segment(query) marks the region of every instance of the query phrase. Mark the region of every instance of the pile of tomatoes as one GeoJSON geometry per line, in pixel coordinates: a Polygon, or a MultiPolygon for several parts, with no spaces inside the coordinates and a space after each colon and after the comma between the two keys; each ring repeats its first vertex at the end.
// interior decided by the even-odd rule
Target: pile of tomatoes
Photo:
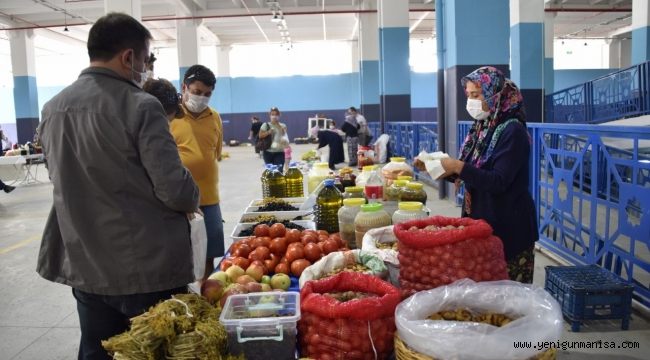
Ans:
{"type": "Polygon", "coordinates": [[[308,230],[287,229],[282,223],[276,223],[272,225],[260,224],[254,228],[254,235],[240,241],[233,243],[229,250],[230,256],[221,262],[221,270],[225,271],[229,266],[236,265],[246,270],[250,264],[257,263],[263,266],[264,274],[277,273],[291,274],[299,278],[305,268],[317,261],[322,257],[332,252],[349,250],[347,244],[341,238],[338,233],[330,234],[323,230],[308,230]]]}

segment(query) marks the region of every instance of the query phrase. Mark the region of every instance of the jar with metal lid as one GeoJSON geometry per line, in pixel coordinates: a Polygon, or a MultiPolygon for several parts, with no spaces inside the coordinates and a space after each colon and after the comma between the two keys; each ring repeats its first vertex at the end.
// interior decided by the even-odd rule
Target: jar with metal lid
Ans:
{"type": "Polygon", "coordinates": [[[405,187],[401,188],[400,193],[400,202],[407,201],[416,201],[426,205],[427,195],[423,188],[423,184],[418,182],[408,182],[405,187]]]}
{"type": "Polygon", "coordinates": [[[357,249],[355,237],[355,219],[360,210],[360,206],[365,204],[365,198],[347,198],[343,200],[343,205],[338,212],[339,232],[341,239],[345,241],[350,249],[357,249]]]}
{"type": "Polygon", "coordinates": [[[359,186],[348,186],[350,187],[345,187],[345,192],[343,193],[343,197],[344,199],[351,198],[360,198],[364,199],[364,203],[368,203],[364,193],[364,188],[359,186]]]}
{"type": "Polygon", "coordinates": [[[357,248],[361,248],[363,237],[367,231],[372,229],[391,225],[391,218],[383,208],[382,203],[368,203],[360,206],[361,210],[355,218],[355,239],[357,248]]]}
{"type": "Polygon", "coordinates": [[[423,209],[424,205],[420,202],[399,202],[398,206],[398,210],[393,214],[392,219],[392,223],[396,224],[404,221],[428,217],[427,216],[427,212],[423,209]]]}

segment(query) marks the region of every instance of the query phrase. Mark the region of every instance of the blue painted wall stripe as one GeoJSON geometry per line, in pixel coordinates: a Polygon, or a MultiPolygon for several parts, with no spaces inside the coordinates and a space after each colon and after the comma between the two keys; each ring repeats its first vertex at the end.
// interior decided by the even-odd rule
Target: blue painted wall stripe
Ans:
{"type": "Polygon", "coordinates": [[[410,94],[410,79],[409,56],[409,31],[408,27],[389,27],[379,29],[380,55],[380,95],[401,95],[410,94]]]}
{"type": "MultiPolygon", "coordinates": [[[[180,83],[184,77],[184,75],[189,68],[190,67],[179,67],[179,85],[180,83]]],[[[180,93],[181,89],[180,86],[178,89],[180,93]]]]}
{"type": "Polygon", "coordinates": [[[632,65],[639,64],[650,60],[650,27],[643,27],[632,30],[632,51],[631,61],[632,65]]]}
{"type": "Polygon", "coordinates": [[[14,76],[14,87],[13,92],[14,96],[15,116],[17,118],[39,118],[38,94],[36,81],[36,77],[32,76],[14,76]]]}
{"type": "Polygon", "coordinates": [[[437,107],[437,73],[411,73],[411,108],[432,108],[437,107]]]}
{"type": "Polygon", "coordinates": [[[545,94],[549,94],[553,93],[555,88],[554,85],[555,81],[554,76],[555,78],[554,69],[554,62],[553,58],[544,58],[544,84],[545,94]]]}
{"type": "Polygon", "coordinates": [[[210,102],[210,106],[216,109],[221,113],[232,113],[232,78],[228,77],[218,77],[213,95],[210,102]]]}
{"type": "Polygon", "coordinates": [[[509,0],[493,0],[487,1],[465,0],[443,0],[444,23],[445,67],[449,68],[459,65],[490,64],[509,64],[509,40],[510,34],[509,11],[509,0]],[[467,24],[476,24],[476,26],[467,26],[467,24]]]}
{"type": "Polygon", "coordinates": [[[360,82],[361,104],[379,104],[379,60],[365,60],[360,62],[360,82]]]}
{"type": "Polygon", "coordinates": [[[510,28],[510,33],[511,45],[510,49],[511,55],[511,79],[522,89],[539,89],[543,87],[543,75],[542,71],[543,63],[543,48],[544,44],[543,37],[543,23],[518,23],[510,28]]]}

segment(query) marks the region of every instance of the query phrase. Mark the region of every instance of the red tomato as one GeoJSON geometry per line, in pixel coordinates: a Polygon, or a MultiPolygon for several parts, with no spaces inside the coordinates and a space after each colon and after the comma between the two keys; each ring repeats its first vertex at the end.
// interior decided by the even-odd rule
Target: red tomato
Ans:
{"type": "Polygon", "coordinates": [[[303,236],[307,234],[312,234],[316,236],[317,238],[318,234],[316,231],[317,230],[310,229],[306,229],[301,232],[301,236],[303,236]]]}
{"type": "Polygon", "coordinates": [[[269,236],[269,232],[270,228],[268,225],[264,224],[259,224],[254,228],[254,232],[255,236],[260,237],[265,236],[269,236]]]}
{"type": "Polygon", "coordinates": [[[318,230],[316,231],[319,236],[321,235],[328,236],[329,236],[329,233],[327,231],[323,230],[318,230]]]}
{"type": "Polygon", "coordinates": [[[314,262],[318,260],[322,257],[322,252],[319,246],[315,243],[309,243],[305,245],[304,250],[304,254],[306,259],[312,262],[314,262]]]}
{"type": "Polygon", "coordinates": [[[287,230],[285,236],[287,240],[288,243],[292,243],[300,241],[302,236],[300,230],[294,229],[289,229],[291,230],[287,230]]]}
{"type": "Polygon", "coordinates": [[[224,259],[221,263],[220,265],[220,269],[221,271],[225,271],[228,268],[233,265],[232,260],[228,259],[224,259]]]}
{"type": "Polygon", "coordinates": [[[289,265],[282,262],[275,266],[274,272],[277,273],[289,274],[289,265]]]}
{"type": "Polygon", "coordinates": [[[305,245],[309,243],[313,243],[318,242],[318,237],[315,236],[311,234],[306,234],[302,236],[301,241],[303,245],[305,245]]]}
{"type": "Polygon", "coordinates": [[[251,252],[251,248],[247,244],[241,243],[232,253],[233,256],[242,257],[247,258],[250,252],[251,252]]]}
{"type": "Polygon", "coordinates": [[[293,263],[296,260],[304,258],[304,251],[302,247],[303,246],[296,246],[288,248],[288,249],[285,255],[286,258],[289,263],[293,263]]]}
{"type": "Polygon", "coordinates": [[[271,238],[267,236],[260,238],[260,246],[268,247],[270,246],[271,238]]]}
{"type": "MultiPolygon", "coordinates": [[[[279,258],[274,258],[276,259],[271,258],[270,259],[264,260],[264,265],[265,269],[270,269],[268,270],[275,269],[275,268],[279,263],[279,258]]],[[[266,274],[268,271],[263,272],[266,274]]]]}
{"type": "Polygon", "coordinates": [[[330,238],[326,235],[318,235],[318,242],[323,242],[329,239],[330,238]]]}
{"type": "Polygon", "coordinates": [[[254,250],[252,254],[256,254],[252,256],[252,260],[258,260],[262,261],[268,259],[270,255],[270,251],[268,247],[262,246],[261,246],[254,250]]]}
{"type": "Polygon", "coordinates": [[[287,248],[287,242],[286,238],[282,237],[278,237],[278,238],[273,239],[270,244],[269,248],[273,254],[280,255],[280,256],[284,254],[286,252],[287,248]]]}
{"type": "Polygon", "coordinates": [[[323,250],[324,254],[329,254],[329,253],[337,251],[339,247],[338,243],[334,240],[333,239],[329,239],[323,242],[323,250]]]}
{"type": "Polygon", "coordinates": [[[272,238],[283,237],[285,236],[286,230],[285,225],[281,223],[275,223],[270,227],[269,232],[269,236],[272,238]]]}
{"type": "Polygon", "coordinates": [[[290,265],[290,263],[285,256],[283,256],[280,258],[280,262],[278,263],[282,263],[288,265],[286,266],[290,265]]]}
{"type": "Polygon", "coordinates": [[[243,269],[247,269],[250,264],[250,262],[248,259],[241,257],[233,257],[232,260],[231,259],[233,265],[236,265],[242,268],[243,269]]]}

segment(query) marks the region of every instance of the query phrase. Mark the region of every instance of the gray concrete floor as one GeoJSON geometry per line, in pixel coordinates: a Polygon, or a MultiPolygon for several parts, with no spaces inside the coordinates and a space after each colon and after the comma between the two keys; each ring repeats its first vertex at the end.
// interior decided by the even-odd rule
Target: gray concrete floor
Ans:
{"type": "MultiPolygon", "coordinates": [[[[0,359],[75,359],[80,334],[74,300],[69,287],[49,282],[39,277],[35,271],[41,233],[52,202],[52,186],[47,181],[45,172],[39,169],[39,177],[44,183],[21,186],[10,194],[0,193],[0,289],[0,359]]],[[[609,359],[650,359],[650,324],[647,320],[634,314],[629,331],[620,331],[620,322],[601,321],[585,323],[579,333],[570,333],[570,326],[565,323],[562,340],[573,341],[632,341],[640,343],[639,349],[589,349],[559,351],[558,359],[604,360],[609,359]]],[[[261,197],[261,187],[258,179],[262,169],[262,162],[249,147],[226,148],[231,157],[220,164],[221,206],[225,222],[224,234],[229,235],[239,218],[244,207],[253,199],[261,197]]],[[[436,200],[438,192],[428,188],[429,196],[428,206],[435,215],[459,216],[460,210],[452,202],[436,200]]],[[[544,278],[544,266],[557,264],[539,251],[536,256],[535,284],[543,286],[544,278]]],[[[295,145],[293,152],[297,158],[314,145],[295,145]]],[[[231,245],[228,238],[226,246],[231,245]]]]}

